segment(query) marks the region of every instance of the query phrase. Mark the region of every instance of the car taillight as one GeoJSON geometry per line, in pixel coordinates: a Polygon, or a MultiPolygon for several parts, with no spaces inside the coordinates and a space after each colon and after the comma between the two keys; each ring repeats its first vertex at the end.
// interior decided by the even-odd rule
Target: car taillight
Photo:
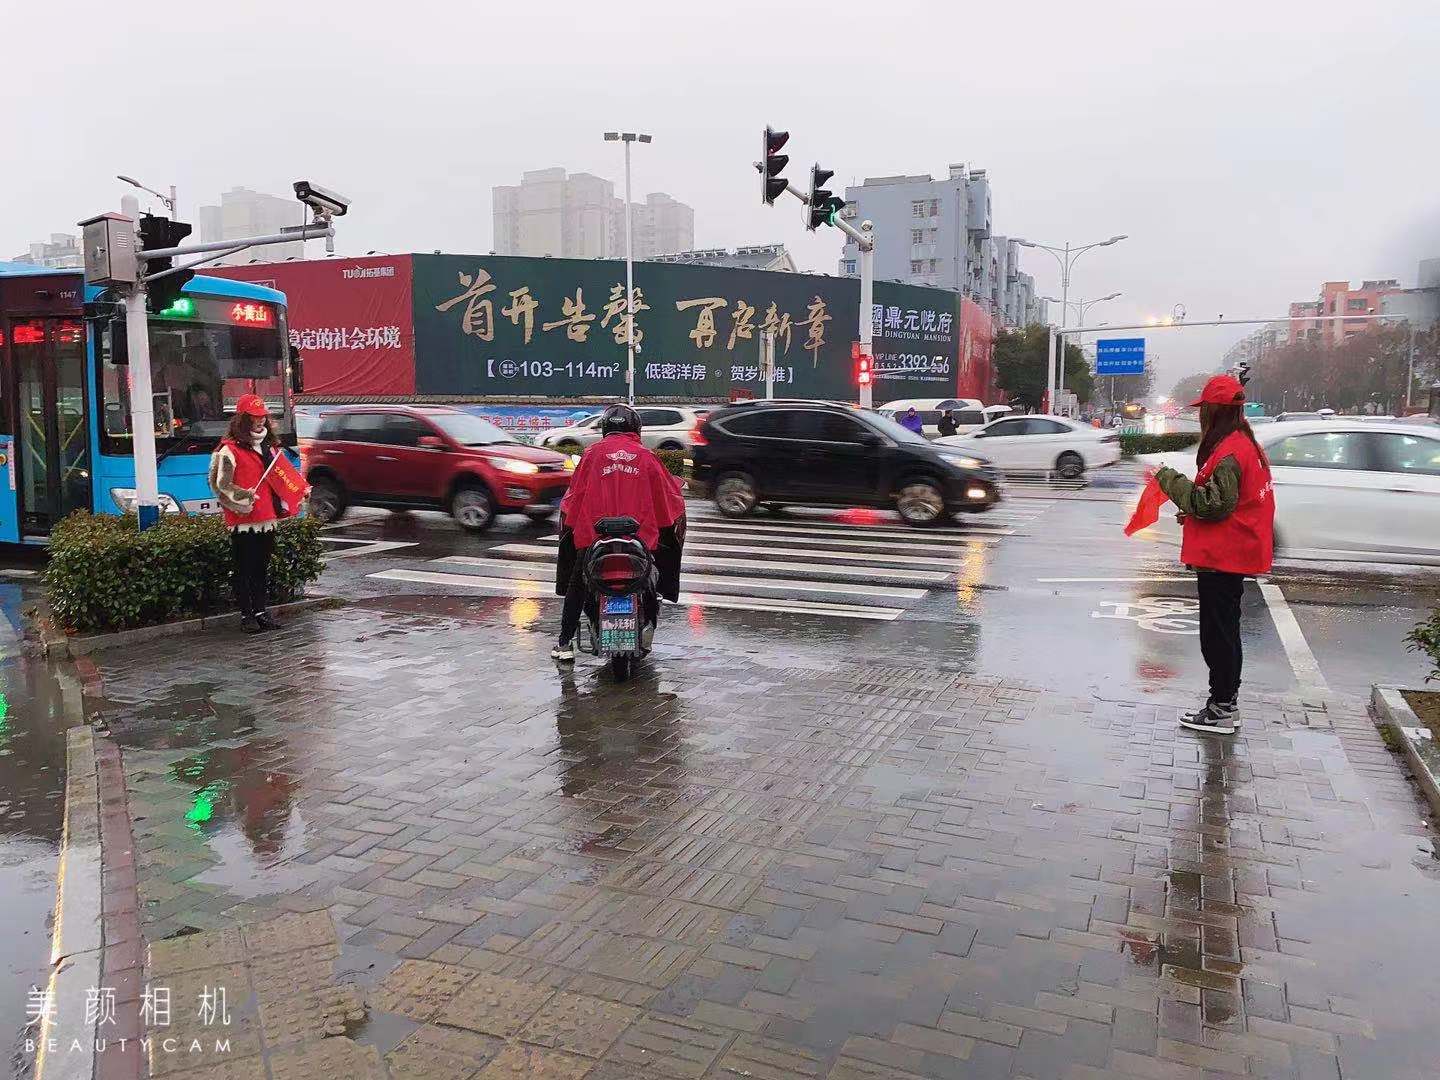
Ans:
{"type": "Polygon", "coordinates": [[[708,445],[708,439],[704,432],[704,427],[706,422],[703,418],[697,420],[691,432],[691,442],[692,446],[703,446],[708,445]]]}

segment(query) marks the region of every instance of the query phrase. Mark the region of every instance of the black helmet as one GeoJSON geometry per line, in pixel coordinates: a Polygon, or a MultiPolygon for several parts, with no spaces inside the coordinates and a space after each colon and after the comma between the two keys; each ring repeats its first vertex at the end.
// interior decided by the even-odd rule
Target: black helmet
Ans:
{"type": "Polygon", "coordinates": [[[614,433],[629,433],[639,435],[642,427],[639,415],[630,405],[618,403],[608,407],[603,413],[600,425],[602,434],[607,436],[614,433]]]}

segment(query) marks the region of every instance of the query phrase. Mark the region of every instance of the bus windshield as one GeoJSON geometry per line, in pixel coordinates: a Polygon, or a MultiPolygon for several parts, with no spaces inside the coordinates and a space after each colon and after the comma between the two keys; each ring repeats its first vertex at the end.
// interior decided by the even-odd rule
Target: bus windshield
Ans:
{"type": "MultiPolygon", "coordinates": [[[[283,309],[268,303],[204,297],[182,297],[174,306],[148,320],[156,437],[214,439],[224,435],[240,397],[253,392],[266,400],[282,433],[289,433],[284,378],[288,352],[283,309]]],[[[129,453],[132,427],[128,365],[114,363],[116,353],[126,350],[123,321],[112,321],[100,340],[101,428],[112,452],[129,453]]]]}

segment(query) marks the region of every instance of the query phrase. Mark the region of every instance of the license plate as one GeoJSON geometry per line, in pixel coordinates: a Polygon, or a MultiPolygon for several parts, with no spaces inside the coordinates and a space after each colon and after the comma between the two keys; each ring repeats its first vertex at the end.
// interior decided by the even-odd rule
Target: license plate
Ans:
{"type": "Polygon", "coordinates": [[[635,609],[633,596],[622,596],[620,597],[605,597],[603,611],[607,614],[634,614],[635,609]]]}

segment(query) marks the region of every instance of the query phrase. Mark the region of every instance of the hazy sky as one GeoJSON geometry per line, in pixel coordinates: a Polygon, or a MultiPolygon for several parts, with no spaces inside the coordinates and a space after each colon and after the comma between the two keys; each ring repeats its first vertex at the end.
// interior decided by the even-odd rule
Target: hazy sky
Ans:
{"type": "MultiPolygon", "coordinates": [[[[620,149],[600,141],[604,129],[647,130],[656,142],[636,149],[635,192],[665,191],[695,207],[698,246],[785,241],[803,267],[833,272],[843,238],[834,230],[805,233],[798,203],[762,206],[753,164],[765,123],[791,131],[792,177],[798,184],[814,159],[835,170],[837,183],[896,173],[943,175],[950,161],[989,170],[996,231],[1053,244],[1127,233],[1131,239],[1078,261],[1071,293],[1084,298],[1122,290],[1123,299],[1093,309],[1088,321],[1133,322],[1183,303],[1191,318],[1283,315],[1289,300],[1314,296],[1322,280],[1392,276],[1412,285],[1418,258],[1440,254],[1440,17],[1435,0],[1395,0],[1382,4],[1212,0],[1204,4],[1034,0],[1027,4],[830,0],[824,4],[627,0],[506,4],[421,1],[311,5],[253,0],[130,7],[84,2],[12,5],[7,14],[0,161],[0,258],[119,202],[119,171],[162,189],[176,183],[185,220],[231,185],[285,194],[294,178],[309,177],[355,199],[337,240],[340,253],[491,249],[491,185],[517,182],[523,170],[557,165],[621,179],[620,149]],[[127,96],[144,128],[123,126],[127,96]]],[[[1241,331],[1221,328],[1151,336],[1163,383],[1214,360],[1241,331]]],[[[1059,291],[1057,267],[1042,251],[1024,255],[1041,291],[1059,291]]]]}

